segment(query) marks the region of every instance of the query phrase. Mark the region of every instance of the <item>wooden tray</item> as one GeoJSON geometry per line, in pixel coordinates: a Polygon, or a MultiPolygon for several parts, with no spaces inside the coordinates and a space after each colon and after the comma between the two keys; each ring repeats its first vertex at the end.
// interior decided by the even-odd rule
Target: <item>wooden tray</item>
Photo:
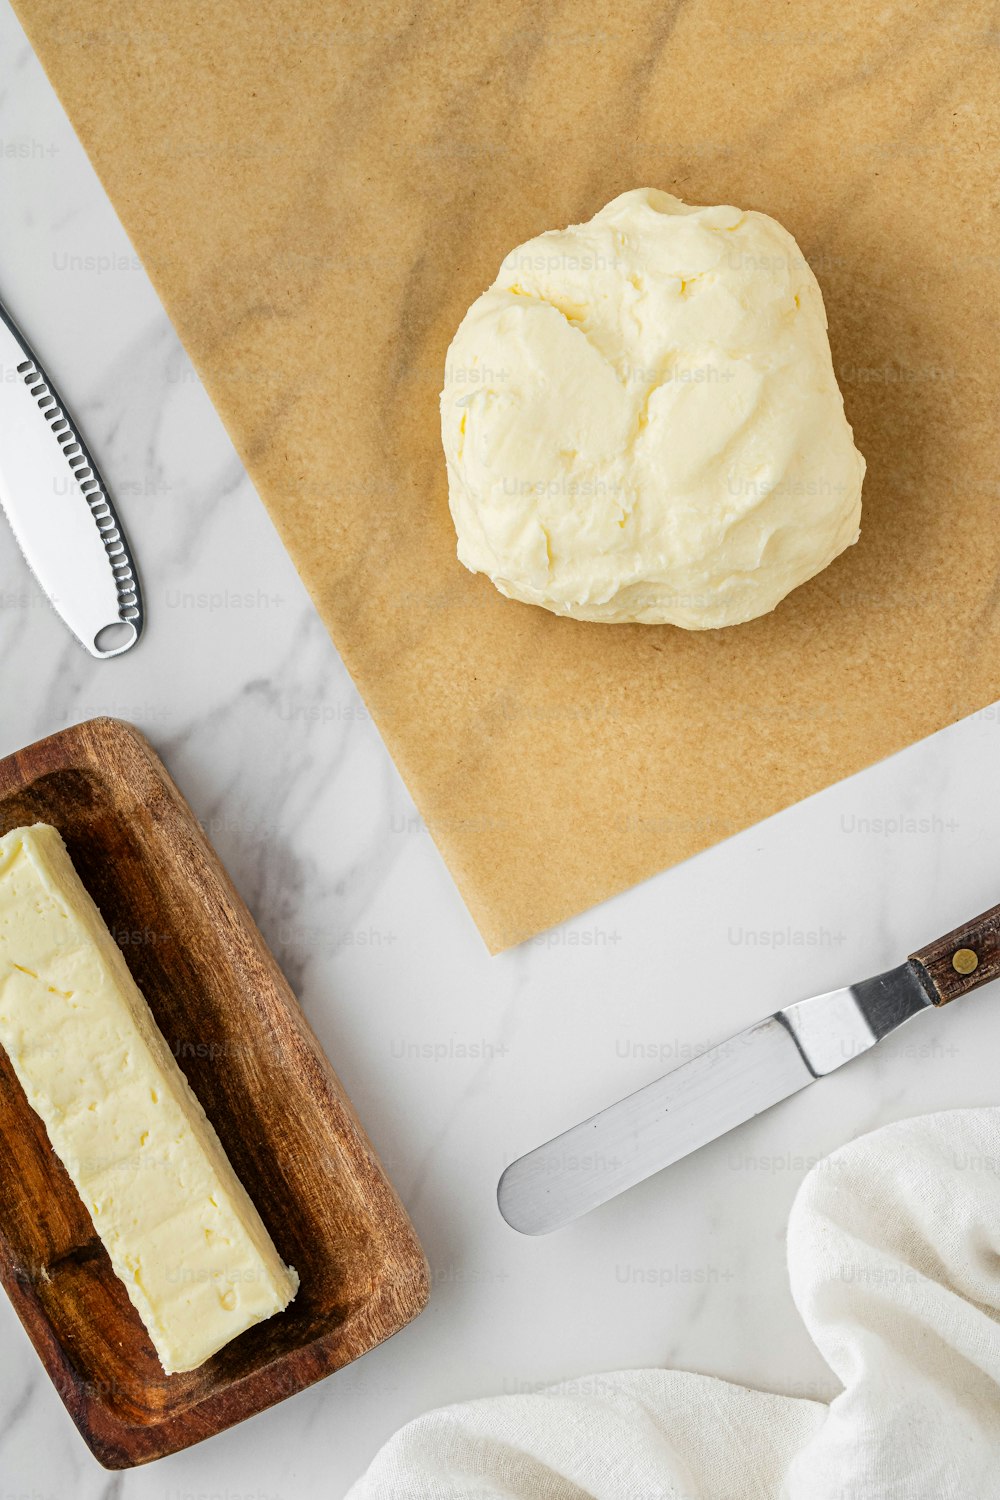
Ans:
{"type": "Polygon", "coordinates": [[[99,1462],[112,1470],[149,1462],[221,1431],[348,1364],[403,1327],[426,1305],[429,1287],[426,1263],[413,1230],[341,1087],[267,947],[187,805],[143,737],[127,724],[101,718],[75,726],[0,761],[0,834],[37,820],[59,828],[80,875],[126,954],[127,963],[283,1256],[301,1275],[301,1290],[287,1311],[251,1329],[195,1372],[166,1376],[80,1200],[0,1048],[0,1279],[67,1408],[99,1462]]]}

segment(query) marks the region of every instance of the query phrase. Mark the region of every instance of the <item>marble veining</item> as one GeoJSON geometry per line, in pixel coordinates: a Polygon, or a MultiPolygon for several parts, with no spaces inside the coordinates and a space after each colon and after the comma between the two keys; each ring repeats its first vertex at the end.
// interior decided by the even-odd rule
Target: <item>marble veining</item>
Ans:
{"type": "Polygon", "coordinates": [[[517,950],[491,960],[6,3],[0,9],[0,289],[75,409],[117,499],[142,569],[150,624],[141,648],[117,662],[91,662],[46,605],[0,522],[0,754],[79,719],[106,712],[134,721],[164,756],[277,954],[413,1216],[429,1255],[435,1286],[430,1309],[409,1329],[353,1367],[220,1438],[150,1468],[111,1478],[91,1461],[4,1297],[0,1297],[0,1500],[180,1500],[206,1493],[232,1500],[335,1500],[397,1426],[430,1406],[477,1395],[522,1391],[627,1366],[679,1365],[802,1395],[828,1397],[836,1386],[799,1324],[784,1274],[783,1237],[789,1203],[809,1164],[847,1139],[894,1117],[994,1101],[1000,1007],[989,990],[914,1023],[853,1065],[557,1236],[533,1242],[509,1232],[495,1211],[495,1181],[507,1160],[781,1004],[876,971],[1000,897],[1000,802],[991,794],[1000,744],[1000,707],[985,711],[517,950]]]}

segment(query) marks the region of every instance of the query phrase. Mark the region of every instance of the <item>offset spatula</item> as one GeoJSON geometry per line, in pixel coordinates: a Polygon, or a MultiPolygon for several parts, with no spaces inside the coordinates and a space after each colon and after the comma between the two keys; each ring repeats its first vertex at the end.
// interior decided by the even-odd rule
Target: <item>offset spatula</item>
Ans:
{"type": "Polygon", "coordinates": [[[916,953],[900,966],[868,980],[788,1006],[562,1134],[508,1166],[500,1180],[497,1197],[502,1215],[513,1228],[527,1234],[542,1234],[561,1227],[840,1067],[926,1008],[939,1007],[1000,975],[1000,910],[1000,905],[916,953]]]}
{"type": "Polygon", "coordinates": [[[95,657],[119,656],[136,644],[143,627],[144,613],[137,575],[128,543],[101,475],[61,397],[6,310],[0,304],[0,503],[28,564],[51,603],[77,639],[95,657]]]}

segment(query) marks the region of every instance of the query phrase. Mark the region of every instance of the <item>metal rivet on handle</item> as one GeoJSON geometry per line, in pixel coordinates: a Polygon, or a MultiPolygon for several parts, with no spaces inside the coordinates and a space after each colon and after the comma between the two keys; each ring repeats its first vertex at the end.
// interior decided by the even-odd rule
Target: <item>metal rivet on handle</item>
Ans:
{"type": "Polygon", "coordinates": [[[952,965],[956,972],[964,976],[972,974],[978,966],[979,962],[978,955],[972,950],[968,948],[959,948],[952,957],[952,965]]]}

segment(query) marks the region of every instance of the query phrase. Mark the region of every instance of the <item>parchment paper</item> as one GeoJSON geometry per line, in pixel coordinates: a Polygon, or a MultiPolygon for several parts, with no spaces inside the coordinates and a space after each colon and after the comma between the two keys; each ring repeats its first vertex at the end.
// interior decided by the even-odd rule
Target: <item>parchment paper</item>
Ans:
{"type": "Polygon", "coordinates": [[[496,951],[580,910],[999,697],[1000,435],[996,333],[1000,272],[997,202],[998,34],[984,6],[730,3],[504,3],[183,0],[140,8],[109,0],[17,0],[22,20],[489,945],[496,951]],[[847,412],[868,462],[862,542],[763,620],[713,634],[574,623],[503,599],[456,563],[436,410],[447,345],[462,315],[512,247],[542,230],[587,218],[620,190],[657,185],[693,202],[727,202],[772,213],[795,234],[821,280],[847,412]]]}

